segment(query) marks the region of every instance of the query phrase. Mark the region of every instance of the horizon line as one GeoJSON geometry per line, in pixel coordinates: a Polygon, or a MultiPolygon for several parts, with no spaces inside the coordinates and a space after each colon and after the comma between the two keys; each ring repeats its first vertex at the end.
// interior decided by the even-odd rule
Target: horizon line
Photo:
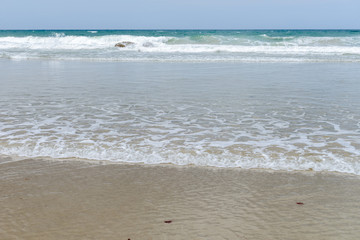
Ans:
{"type": "Polygon", "coordinates": [[[176,31],[180,30],[197,31],[205,30],[222,31],[238,31],[261,30],[351,30],[360,31],[360,28],[238,28],[240,29],[232,28],[213,28],[215,29],[207,28],[162,28],[164,29],[158,28],[159,29],[153,28],[154,29],[148,28],[143,29],[141,28],[136,28],[132,29],[128,28],[98,28],[100,29],[94,28],[81,28],[77,29],[73,28],[53,28],[55,29],[47,28],[39,28],[29,29],[31,28],[26,29],[16,28],[12,29],[8,28],[10,29],[0,29],[0,31],[36,31],[34,30],[43,31],[79,31],[83,30],[86,31],[88,30],[107,31],[111,30],[116,31],[176,31]]]}

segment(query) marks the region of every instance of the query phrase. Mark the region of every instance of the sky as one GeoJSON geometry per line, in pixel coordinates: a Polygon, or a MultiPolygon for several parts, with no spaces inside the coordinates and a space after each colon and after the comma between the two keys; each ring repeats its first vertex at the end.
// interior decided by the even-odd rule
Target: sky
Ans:
{"type": "Polygon", "coordinates": [[[1,0],[0,17],[0,29],[360,29],[360,0],[184,0],[178,1],[164,0],[54,0],[1,0]]]}

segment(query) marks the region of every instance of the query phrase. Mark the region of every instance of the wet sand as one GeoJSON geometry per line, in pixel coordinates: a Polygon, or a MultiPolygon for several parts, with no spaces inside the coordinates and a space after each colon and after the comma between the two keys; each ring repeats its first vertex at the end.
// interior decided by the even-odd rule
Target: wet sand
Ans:
{"type": "Polygon", "coordinates": [[[0,239],[132,239],[288,239],[360,239],[360,176],[329,173],[301,172],[284,172],[257,170],[225,169],[216,168],[136,165],[118,164],[107,164],[96,162],[27,159],[18,161],[2,158],[0,162],[0,239]]]}

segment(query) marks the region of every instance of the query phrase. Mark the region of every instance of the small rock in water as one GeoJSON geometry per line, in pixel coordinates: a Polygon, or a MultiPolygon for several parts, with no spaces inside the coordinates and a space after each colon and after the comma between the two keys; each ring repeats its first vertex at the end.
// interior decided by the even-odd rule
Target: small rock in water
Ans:
{"type": "Polygon", "coordinates": [[[134,42],[126,41],[122,41],[124,42],[120,42],[116,44],[115,43],[115,47],[122,47],[123,48],[127,46],[135,44],[134,42]]]}
{"type": "Polygon", "coordinates": [[[172,223],[172,221],[171,220],[168,220],[164,221],[164,223],[172,223]]]}
{"type": "Polygon", "coordinates": [[[298,202],[295,204],[300,205],[304,205],[304,203],[302,202],[298,202]]]}
{"type": "Polygon", "coordinates": [[[125,45],[121,43],[118,43],[114,46],[117,47],[123,47],[121,48],[125,47],[125,45]]]}

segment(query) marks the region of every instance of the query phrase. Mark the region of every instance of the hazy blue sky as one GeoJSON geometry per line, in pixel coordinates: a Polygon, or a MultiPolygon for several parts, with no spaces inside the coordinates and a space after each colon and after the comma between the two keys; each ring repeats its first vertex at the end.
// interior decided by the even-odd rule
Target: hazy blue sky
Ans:
{"type": "Polygon", "coordinates": [[[208,28],[215,29],[248,29],[259,28],[263,29],[270,28],[353,28],[360,29],[360,0],[182,0],[178,1],[164,0],[55,0],[1,0],[0,19],[0,29],[190,29],[204,29],[208,28]]]}

